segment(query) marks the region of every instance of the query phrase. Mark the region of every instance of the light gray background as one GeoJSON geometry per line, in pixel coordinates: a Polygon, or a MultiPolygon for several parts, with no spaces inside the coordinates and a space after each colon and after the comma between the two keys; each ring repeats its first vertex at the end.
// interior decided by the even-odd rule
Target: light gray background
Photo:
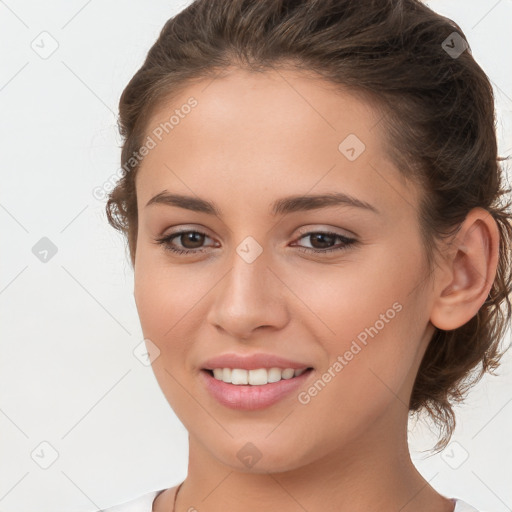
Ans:
{"type": "MultiPolygon", "coordinates": [[[[2,257],[0,267],[0,511],[89,511],[131,499],[143,493],[177,484],[187,475],[187,433],[166,402],[151,371],[132,354],[143,339],[133,297],[133,278],[122,238],[107,224],[103,202],[92,195],[96,187],[103,187],[119,168],[120,140],[116,130],[117,103],[122,90],[141,63],[166,20],[190,2],[151,1],[27,1],[0,1],[0,127],[1,153],[0,220],[2,257]],[[46,264],[37,259],[31,249],[43,237],[48,237],[59,251],[46,264]],[[39,465],[51,462],[52,449],[41,442],[51,443],[59,458],[45,470],[39,465]],[[40,55],[54,44],[59,44],[53,55],[40,55]]],[[[512,508],[512,436],[512,359],[509,353],[498,377],[487,377],[473,390],[466,405],[457,409],[458,425],[452,444],[444,453],[428,458],[420,452],[436,442],[426,424],[411,425],[411,452],[419,470],[438,491],[449,497],[460,497],[484,511],[504,512],[512,508]]],[[[512,77],[510,71],[512,0],[431,0],[427,5],[458,22],[467,35],[474,56],[492,80],[497,102],[500,155],[512,153],[512,77]]]]}

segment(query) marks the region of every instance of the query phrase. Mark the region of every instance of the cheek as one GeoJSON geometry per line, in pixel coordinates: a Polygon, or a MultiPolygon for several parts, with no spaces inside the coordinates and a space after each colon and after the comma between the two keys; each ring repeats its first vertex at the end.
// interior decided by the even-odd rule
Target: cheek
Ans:
{"type": "Polygon", "coordinates": [[[142,250],[137,256],[134,272],[134,296],[143,331],[146,337],[153,336],[161,342],[173,336],[179,326],[173,327],[183,316],[188,314],[201,296],[199,287],[201,281],[195,277],[183,266],[171,266],[162,261],[162,256],[153,250],[142,250]]]}
{"type": "Polygon", "coordinates": [[[390,389],[397,392],[408,377],[415,360],[423,329],[421,311],[424,306],[421,296],[416,288],[420,278],[418,263],[405,249],[401,252],[393,251],[388,247],[374,253],[374,257],[350,265],[350,271],[340,268],[331,270],[330,275],[319,275],[301,282],[301,297],[305,297],[308,308],[306,328],[315,332],[317,339],[321,339],[327,358],[323,371],[331,372],[325,377],[338,383],[328,387],[348,390],[349,385],[351,390],[338,399],[354,407],[364,402],[372,402],[371,396],[392,395],[390,389]]]}
{"type": "Polygon", "coordinates": [[[290,282],[296,281],[295,288],[301,291],[297,294],[308,311],[303,313],[310,326],[315,326],[315,331],[328,339],[332,339],[334,344],[344,343],[360,334],[362,340],[370,334],[364,334],[376,324],[379,334],[385,330],[389,331],[391,326],[400,316],[397,312],[407,293],[406,279],[401,279],[397,276],[403,274],[402,265],[383,251],[376,252],[375,256],[371,258],[343,262],[342,266],[318,268],[316,272],[307,273],[299,276],[290,274],[286,280],[290,282]]]}
{"type": "MultiPolygon", "coordinates": [[[[189,369],[186,364],[188,351],[191,345],[191,318],[190,314],[191,308],[187,300],[183,298],[190,286],[184,286],[178,268],[171,271],[163,266],[158,266],[153,263],[147,262],[141,257],[136,264],[134,279],[134,296],[144,338],[149,340],[157,346],[160,351],[159,356],[151,362],[152,370],[162,391],[172,408],[181,416],[182,412],[187,410],[187,402],[189,395],[183,392],[183,384],[186,380],[189,369]]],[[[198,300],[196,295],[194,303],[198,300]]]]}
{"type": "Polygon", "coordinates": [[[165,331],[165,324],[171,320],[166,312],[174,311],[170,302],[172,295],[164,293],[168,287],[163,279],[157,279],[157,274],[139,264],[135,271],[134,284],[134,296],[141,325],[145,337],[152,338],[160,338],[165,331]]]}
{"type": "Polygon", "coordinates": [[[190,352],[198,338],[197,332],[203,325],[206,314],[202,302],[208,291],[215,283],[212,279],[212,272],[207,272],[210,278],[186,265],[168,265],[148,256],[137,259],[134,278],[134,297],[144,338],[150,339],[160,350],[160,356],[151,364],[158,381],[168,389],[167,393],[172,393],[176,383],[169,375],[166,370],[181,381],[193,370],[190,366],[190,352]]]}

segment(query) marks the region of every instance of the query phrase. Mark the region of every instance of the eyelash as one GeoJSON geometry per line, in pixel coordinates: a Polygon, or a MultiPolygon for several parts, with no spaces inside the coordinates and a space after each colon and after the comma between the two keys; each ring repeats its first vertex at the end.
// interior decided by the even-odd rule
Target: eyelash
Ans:
{"type": "MultiPolygon", "coordinates": [[[[356,243],[356,239],[346,237],[337,233],[326,231],[311,231],[301,235],[298,240],[316,234],[328,235],[342,240],[344,246],[324,249],[314,249],[302,247],[298,247],[299,251],[308,253],[319,254],[335,251],[341,251],[345,250],[356,243]]],[[[172,246],[171,243],[172,239],[184,234],[193,233],[202,235],[209,238],[206,233],[196,230],[184,230],[159,238],[155,239],[155,243],[163,246],[164,250],[166,250],[176,254],[183,255],[197,254],[205,251],[202,249],[192,250],[194,249],[178,249],[172,246]]]]}

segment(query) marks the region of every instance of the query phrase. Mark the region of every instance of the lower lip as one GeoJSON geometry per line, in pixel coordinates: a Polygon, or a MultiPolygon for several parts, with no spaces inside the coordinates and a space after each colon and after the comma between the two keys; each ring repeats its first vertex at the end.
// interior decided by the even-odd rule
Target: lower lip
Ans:
{"type": "Polygon", "coordinates": [[[208,371],[204,370],[200,372],[208,390],[221,404],[233,409],[246,410],[256,410],[271,406],[300,388],[309,377],[312,372],[311,369],[304,372],[299,376],[288,379],[283,379],[277,382],[260,385],[236,385],[215,379],[208,371]]]}

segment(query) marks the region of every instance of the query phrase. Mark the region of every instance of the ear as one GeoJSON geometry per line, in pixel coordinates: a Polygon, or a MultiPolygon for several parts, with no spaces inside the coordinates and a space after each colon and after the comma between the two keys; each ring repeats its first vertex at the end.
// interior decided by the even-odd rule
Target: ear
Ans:
{"type": "Polygon", "coordinates": [[[495,278],[499,254],[499,243],[500,239],[498,227],[495,220],[487,210],[477,207],[469,212],[457,233],[448,245],[449,249],[441,266],[436,270],[437,276],[430,320],[433,325],[442,330],[453,330],[467,323],[478,311],[487,298],[495,278]]]}

